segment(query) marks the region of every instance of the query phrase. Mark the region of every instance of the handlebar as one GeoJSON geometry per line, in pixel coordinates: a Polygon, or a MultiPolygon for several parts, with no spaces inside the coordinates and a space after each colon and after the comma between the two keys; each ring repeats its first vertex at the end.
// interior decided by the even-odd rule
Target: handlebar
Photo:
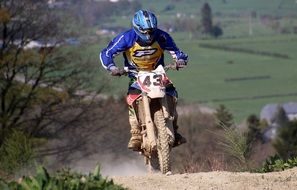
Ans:
{"type": "MultiPolygon", "coordinates": [[[[118,74],[117,72],[114,76],[118,76],[127,75],[130,71],[130,73],[134,73],[137,74],[138,72],[139,71],[132,69],[134,70],[129,69],[128,67],[124,67],[124,68],[118,70],[118,74]]],[[[183,67],[179,67],[174,63],[166,65],[163,67],[165,71],[172,70],[177,70],[177,71],[181,68],[185,68],[183,67]]]]}
{"type": "MultiPolygon", "coordinates": [[[[127,67],[126,67],[122,69],[119,69],[119,76],[126,75],[130,72],[133,73],[137,74],[139,72],[136,70],[132,70],[127,67]]],[[[175,64],[170,64],[166,65],[163,67],[165,71],[172,70],[179,70],[181,68],[185,68],[183,67],[177,67],[177,65],[175,64]]]]}
{"type": "Polygon", "coordinates": [[[174,70],[179,70],[179,68],[184,68],[182,67],[178,67],[177,64],[173,63],[174,64],[169,64],[165,66],[164,67],[165,71],[168,71],[169,69],[174,70]]]}

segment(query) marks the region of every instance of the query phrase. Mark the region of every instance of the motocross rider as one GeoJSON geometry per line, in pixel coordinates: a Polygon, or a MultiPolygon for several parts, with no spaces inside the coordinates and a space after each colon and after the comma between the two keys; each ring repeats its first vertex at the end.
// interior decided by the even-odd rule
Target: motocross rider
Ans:
{"type": "MultiPolygon", "coordinates": [[[[153,12],[145,10],[138,10],[135,14],[132,20],[132,28],[118,35],[108,44],[107,48],[104,48],[100,53],[100,59],[102,66],[114,76],[120,76],[121,72],[114,62],[113,57],[123,51],[124,65],[130,70],[154,70],[160,64],[164,66],[164,50],[168,50],[175,62],[178,69],[186,66],[188,59],[188,55],[180,51],[169,34],[157,28],[157,19],[153,12]]],[[[186,139],[178,133],[176,105],[177,101],[177,92],[173,85],[166,88],[167,99],[170,113],[174,118],[173,124],[175,139],[174,146],[177,146],[186,142],[186,139]]],[[[130,132],[132,136],[128,144],[128,148],[134,150],[140,150],[142,136],[141,133],[141,126],[139,126],[136,115],[136,110],[133,106],[129,106],[129,121],[131,128],[130,132]]],[[[130,80],[128,94],[142,93],[141,91],[131,86],[135,80],[133,73],[129,73],[130,80]]]]}

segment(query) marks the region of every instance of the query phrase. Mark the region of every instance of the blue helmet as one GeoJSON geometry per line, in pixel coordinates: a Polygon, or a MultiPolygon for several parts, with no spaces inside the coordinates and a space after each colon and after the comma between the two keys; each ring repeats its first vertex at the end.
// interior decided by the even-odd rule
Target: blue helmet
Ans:
{"type": "Polygon", "coordinates": [[[143,42],[147,43],[151,43],[154,38],[155,32],[157,28],[157,19],[155,15],[153,13],[146,10],[140,10],[136,12],[133,18],[132,22],[134,30],[143,42]]]}

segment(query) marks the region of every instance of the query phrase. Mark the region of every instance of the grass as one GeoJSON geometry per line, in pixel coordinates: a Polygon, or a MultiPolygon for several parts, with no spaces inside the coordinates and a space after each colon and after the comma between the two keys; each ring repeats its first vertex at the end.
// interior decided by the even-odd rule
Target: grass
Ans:
{"type": "Polygon", "coordinates": [[[219,143],[225,151],[235,158],[238,163],[239,168],[246,169],[248,169],[248,158],[251,152],[251,150],[248,143],[247,142],[247,137],[245,136],[235,128],[229,128],[225,126],[222,126],[223,130],[222,141],[221,139],[219,143]]]}

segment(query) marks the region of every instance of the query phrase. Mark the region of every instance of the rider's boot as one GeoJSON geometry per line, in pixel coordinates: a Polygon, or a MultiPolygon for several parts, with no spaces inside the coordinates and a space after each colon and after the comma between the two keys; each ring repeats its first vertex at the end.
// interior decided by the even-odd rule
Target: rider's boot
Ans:
{"type": "Polygon", "coordinates": [[[129,121],[131,129],[130,131],[131,135],[131,136],[130,140],[128,144],[128,148],[133,150],[136,151],[140,150],[141,148],[142,135],[141,134],[141,129],[140,127],[134,110],[130,110],[134,108],[130,108],[129,111],[129,121]]]}
{"type": "Polygon", "coordinates": [[[175,140],[173,146],[174,147],[178,146],[187,142],[186,138],[181,135],[181,134],[177,132],[178,126],[179,125],[174,124],[176,125],[173,125],[174,130],[174,134],[175,140]]]}
{"type": "Polygon", "coordinates": [[[136,129],[131,129],[131,136],[130,140],[128,144],[128,149],[133,149],[131,150],[137,151],[141,149],[141,141],[142,137],[140,132],[141,132],[140,130],[136,129]]]}
{"type": "Polygon", "coordinates": [[[187,142],[186,138],[181,135],[181,134],[177,132],[178,128],[179,128],[177,124],[178,114],[176,108],[177,102],[177,98],[169,96],[167,96],[167,100],[170,113],[170,115],[174,117],[173,124],[173,128],[175,140],[173,144],[173,148],[174,147],[178,146],[187,142]]]}

